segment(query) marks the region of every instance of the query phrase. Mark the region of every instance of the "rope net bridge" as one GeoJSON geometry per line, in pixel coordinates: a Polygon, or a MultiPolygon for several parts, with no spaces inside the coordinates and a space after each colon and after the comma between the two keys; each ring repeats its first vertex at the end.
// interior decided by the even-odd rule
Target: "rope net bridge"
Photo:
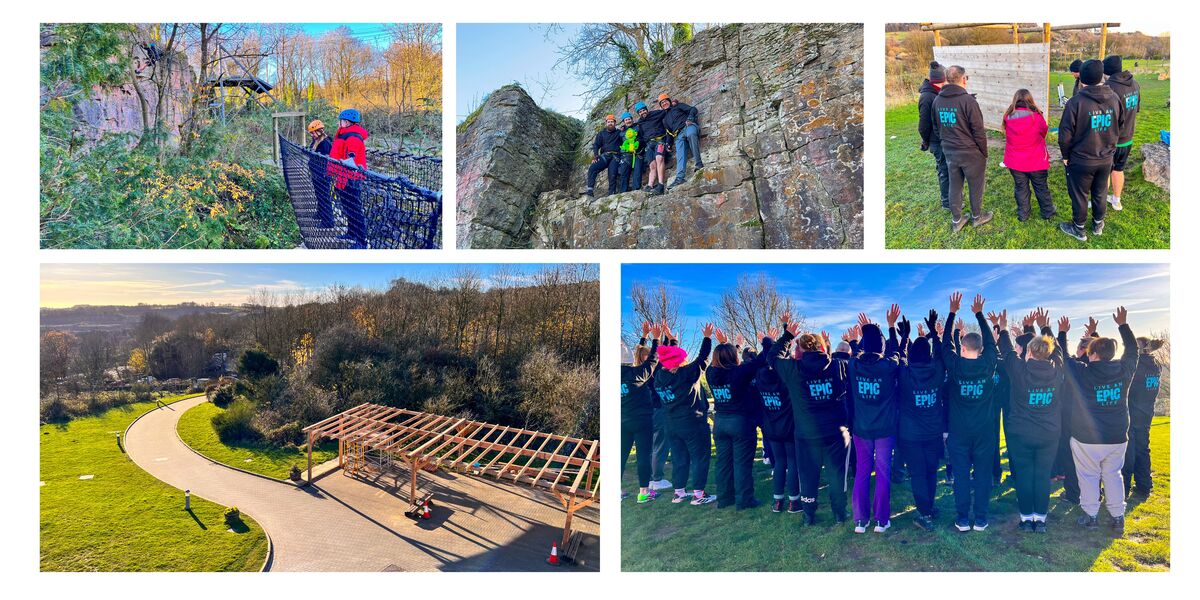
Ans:
{"type": "Polygon", "coordinates": [[[561,503],[566,514],[560,546],[569,557],[578,544],[579,536],[572,536],[571,521],[577,511],[599,501],[599,478],[600,458],[599,441],[559,435],[372,404],[363,404],[304,428],[308,446],[308,481],[312,481],[312,446],[325,437],[339,441],[339,464],[345,475],[364,475],[385,470],[394,462],[405,463],[410,474],[409,501],[415,508],[432,494],[418,497],[418,477],[422,469],[435,471],[439,468],[479,476],[490,476],[548,491],[561,503]]]}
{"type": "Polygon", "coordinates": [[[419,156],[388,150],[367,150],[367,169],[362,169],[311,151],[279,135],[279,145],[283,174],[305,247],[319,249],[371,248],[392,249],[426,249],[440,247],[441,230],[442,158],[419,156]]]}

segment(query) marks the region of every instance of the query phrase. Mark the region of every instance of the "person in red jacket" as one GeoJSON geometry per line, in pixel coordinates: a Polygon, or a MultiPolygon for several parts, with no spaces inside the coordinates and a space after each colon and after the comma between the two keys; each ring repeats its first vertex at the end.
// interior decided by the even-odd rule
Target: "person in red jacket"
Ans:
{"type": "Polygon", "coordinates": [[[1003,163],[1009,168],[1014,180],[1014,193],[1019,221],[1026,221],[1030,216],[1030,185],[1037,197],[1041,219],[1052,219],[1056,213],[1048,183],[1049,154],[1045,143],[1049,125],[1028,89],[1018,89],[1005,113],[1003,122],[1006,141],[1003,163]]]}
{"type": "MultiPolygon", "coordinates": [[[[365,141],[370,135],[361,124],[361,115],[357,109],[345,109],[338,114],[339,124],[330,153],[330,159],[366,170],[366,152],[365,141]]],[[[368,226],[364,214],[359,181],[363,178],[360,173],[347,174],[345,186],[340,188],[338,193],[347,222],[347,232],[339,237],[350,242],[350,247],[359,249],[368,247],[368,226]]]]}
{"type": "Polygon", "coordinates": [[[357,109],[347,109],[338,114],[339,126],[335,136],[332,149],[329,157],[338,160],[352,159],[355,165],[361,168],[366,168],[366,155],[365,140],[369,137],[369,133],[361,124],[361,115],[357,109]]]}

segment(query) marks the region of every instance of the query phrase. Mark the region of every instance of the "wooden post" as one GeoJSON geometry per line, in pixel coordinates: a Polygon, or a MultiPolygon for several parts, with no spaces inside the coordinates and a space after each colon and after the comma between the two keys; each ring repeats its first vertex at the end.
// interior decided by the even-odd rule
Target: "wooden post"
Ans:
{"type": "Polygon", "coordinates": [[[307,455],[308,465],[307,469],[308,475],[308,482],[311,483],[313,478],[312,477],[312,469],[313,463],[312,456],[313,434],[310,432],[307,437],[307,455]]]}
{"type": "Polygon", "coordinates": [[[934,46],[938,47],[942,46],[942,42],[940,30],[934,30],[934,46]]]}
{"type": "Polygon", "coordinates": [[[1013,44],[1020,45],[1019,27],[1015,22],[1012,26],[1013,38],[1013,44]]]}
{"type": "Polygon", "coordinates": [[[414,457],[410,463],[410,503],[416,505],[417,484],[419,464],[419,457],[414,457]]]}
{"type": "Polygon", "coordinates": [[[562,540],[560,543],[560,547],[565,547],[568,545],[571,535],[571,526],[573,515],[576,509],[575,504],[576,497],[572,494],[568,500],[568,504],[566,508],[566,514],[564,523],[562,540]]]}
{"type": "Polygon", "coordinates": [[[1099,59],[1102,60],[1105,58],[1106,46],[1108,30],[1108,23],[1106,22],[1101,25],[1101,33],[1099,51],[1099,59]]]}
{"type": "Polygon", "coordinates": [[[1047,47],[1046,59],[1047,65],[1047,103],[1046,106],[1048,111],[1051,105],[1051,100],[1054,95],[1051,84],[1052,78],[1050,71],[1050,63],[1051,27],[1050,23],[1047,22],[1043,24],[1043,40],[1047,47]]]}
{"type": "Polygon", "coordinates": [[[273,161],[278,164],[279,160],[279,153],[280,149],[279,144],[279,138],[278,117],[273,116],[272,120],[273,122],[273,132],[274,134],[272,146],[273,152],[273,161]]]}

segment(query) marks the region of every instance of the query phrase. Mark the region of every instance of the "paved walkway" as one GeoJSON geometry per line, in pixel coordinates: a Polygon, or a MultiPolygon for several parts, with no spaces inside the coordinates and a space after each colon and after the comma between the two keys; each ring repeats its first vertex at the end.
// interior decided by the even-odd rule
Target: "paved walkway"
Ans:
{"type": "MultiPolygon", "coordinates": [[[[271,571],[354,571],[413,570],[526,571],[555,569],[544,564],[550,545],[560,537],[564,514],[557,500],[545,492],[484,478],[444,472],[421,474],[422,488],[434,491],[433,519],[417,522],[404,517],[406,487],[407,471],[381,481],[364,481],[335,472],[303,488],[236,471],[195,454],[176,435],[176,425],[183,412],[205,401],[203,396],[171,404],[147,414],[130,429],[125,442],[128,454],[137,465],[164,482],[226,506],[236,506],[264,526],[275,546],[271,571]]],[[[599,513],[591,507],[575,515],[574,528],[587,534],[579,556],[581,563],[561,570],[599,570],[599,513]]]]}

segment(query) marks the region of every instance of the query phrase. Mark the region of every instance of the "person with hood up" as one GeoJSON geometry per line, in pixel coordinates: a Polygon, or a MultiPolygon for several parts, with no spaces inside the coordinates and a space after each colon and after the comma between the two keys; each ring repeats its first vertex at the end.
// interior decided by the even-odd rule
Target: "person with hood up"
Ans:
{"type": "MultiPolygon", "coordinates": [[[[712,438],[707,416],[708,404],[703,395],[700,381],[707,367],[712,345],[711,337],[715,329],[710,322],[703,329],[704,336],[699,353],[694,360],[686,364],[687,352],[677,346],[659,347],[660,365],[654,376],[655,388],[666,411],[672,458],[672,475],[676,486],[672,503],[689,502],[697,506],[715,501],[717,496],[706,492],[712,446],[712,438]],[[686,489],[689,478],[694,487],[690,495],[686,489]]],[[[670,327],[664,322],[664,334],[672,338],[670,327]]]]}
{"type": "Polygon", "coordinates": [[[740,348],[746,344],[739,334],[736,346],[729,343],[728,338],[722,330],[716,328],[715,333],[718,344],[713,351],[711,363],[705,373],[705,378],[711,391],[714,407],[714,423],[713,434],[716,450],[716,475],[718,490],[717,509],[736,504],[738,510],[753,508],[759,505],[754,494],[753,463],[757,446],[754,414],[759,411],[759,396],[754,388],[753,382],[758,370],[765,364],[767,352],[756,355],[751,361],[739,362],[740,348]]]}
{"type": "MultiPolygon", "coordinates": [[[[955,474],[954,493],[956,511],[955,528],[961,532],[986,530],[988,526],[988,504],[993,482],[992,473],[996,441],[993,393],[996,382],[997,348],[982,311],[986,300],[977,293],[971,306],[981,333],[972,332],[961,335],[960,350],[948,339],[943,341],[943,349],[949,381],[947,403],[949,416],[947,446],[955,474]]],[[[950,309],[945,328],[950,329],[961,304],[962,294],[956,291],[950,298],[950,309]]]]}
{"type": "Polygon", "coordinates": [[[939,463],[943,450],[946,425],[946,408],[941,394],[946,378],[941,345],[937,332],[938,316],[936,310],[930,310],[925,322],[929,332],[908,344],[909,327],[906,319],[900,322],[900,367],[898,372],[899,410],[897,453],[908,466],[911,487],[917,512],[914,523],[922,529],[932,532],[937,514],[934,504],[939,463]]]}
{"type": "MultiPolygon", "coordinates": [[[[893,304],[886,314],[890,336],[885,350],[884,338],[879,325],[871,322],[865,313],[860,313],[858,329],[855,334],[861,333],[861,344],[855,349],[847,367],[847,383],[852,420],[851,429],[856,455],[856,466],[852,499],[852,509],[855,522],[854,533],[865,533],[872,517],[876,520],[875,533],[885,533],[890,526],[890,494],[892,457],[897,432],[898,416],[896,381],[899,363],[895,324],[900,314],[899,305],[893,304]],[[875,475],[874,502],[869,497],[872,470],[875,475]]],[[[852,349],[856,341],[853,337],[850,341],[852,349]]]]}
{"type": "Polygon", "coordinates": [[[1103,60],[1103,68],[1107,86],[1115,92],[1124,109],[1120,123],[1118,140],[1114,153],[1112,170],[1110,176],[1112,193],[1106,197],[1113,210],[1122,211],[1121,196],[1124,185],[1124,171],[1132,149],[1137,115],[1140,111],[1140,85],[1129,71],[1123,70],[1122,57],[1118,55],[1110,55],[1103,60]]]}
{"type": "Polygon", "coordinates": [[[982,225],[992,220],[993,214],[982,210],[988,152],[985,126],[981,110],[975,96],[967,92],[966,87],[969,77],[963,67],[955,65],[948,68],[946,72],[947,82],[933,102],[933,110],[936,115],[942,148],[945,154],[950,176],[949,195],[953,232],[958,233],[966,224],[969,217],[974,226],[982,225]],[[970,214],[963,214],[963,184],[969,187],[970,214]]]}
{"type": "Polygon", "coordinates": [[[1003,124],[1006,141],[1003,162],[1010,172],[1014,180],[1014,196],[1016,201],[1018,220],[1022,223],[1030,218],[1031,185],[1038,201],[1040,216],[1044,220],[1054,219],[1056,212],[1048,182],[1049,154],[1046,145],[1048,126],[1044,115],[1037,105],[1030,90],[1022,88],[1017,91],[1004,115],[1003,124]]]}
{"type": "Polygon", "coordinates": [[[1078,93],[1080,86],[1080,73],[1083,62],[1081,59],[1074,59],[1069,66],[1069,71],[1074,80],[1074,83],[1072,91],[1072,96],[1078,93]]]}
{"type": "Polygon", "coordinates": [[[1130,388],[1129,401],[1130,424],[1128,436],[1128,446],[1123,471],[1126,493],[1148,496],[1153,488],[1151,469],[1149,439],[1154,410],[1160,387],[1161,372],[1164,365],[1156,353],[1164,344],[1164,340],[1138,337],[1137,342],[1139,350],[1138,366],[1130,388]]]}
{"type": "Polygon", "coordinates": [[[621,411],[622,477],[632,449],[636,446],[637,450],[636,464],[639,487],[637,504],[648,502],[657,497],[657,492],[649,487],[652,467],[653,401],[651,383],[658,364],[658,345],[661,326],[657,324],[652,326],[647,322],[642,324],[642,336],[633,354],[632,363],[621,365],[621,411]],[[652,335],[650,346],[646,346],[646,335],[652,335]]]}
{"type": "Polygon", "coordinates": [[[933,108],[933,102],[940,92],[946,81],[945,68],[934,60],[930,65],[929,75],[919,88],[919,100],[918,105],[919,117],[918,128],[921,139],[921,151],[929,151],[935,159],[942,208],[950,210],[949,189],[950,184],[949,173],[939,134],[940,129],[933,108]]]}
{"type": "Polygon", "coordinates": [[[587,186],[584,194],[589,197],[594,197],[595,180],[600,172],[607,171],[608,189],[608,194],[612,195],[617,192],[621,150],[622,144],[624,140],[622,131],[618,131],[616,127],[616,117],[611,114],[605,116],[604,128],[597,133],[592,144],[593,159],[586,176],[587,186]]]}
{"type": "MultiPolygon", "coordinates": [[[[367,166],[365,140],[369,137],[369,133],[361,124],[362,119],[359,111],[355,109],[345,109],[338,114],[339,124],[329,155],[332,160],[339,161],[350,167],[366,171],[367,166]]],[[[351,243],[351,248],[361,249],[368,247],[368,229],[362,204],[360,178],[347,177],[345,185],[337,191],[347,223],[347,233],[337,236],[351,243]]]]}
{"type": "Polygon", "coordinates": [[[659,96],[660,107],[664,105],[664,98],[668,106],[663,121],[664,126],[673,139],[676,152],[676,168],[672,188],[685,182],[686,163],[689,154],[693,157],[694,167],[699,173],[704,167],[700,152],[699,137],[698,110],[693,106],[671,99],[668,94],[664,93],[659,96]]]}
{"type": "MultiPolygon", "coordinates": [[[[772,471],[772,512],[779,513],[785,510],[784,498],[789,499],[785,509],[790,513],[800,512],[800,486],[794,441],[795,422],[788,388],[774,367],[780,354],[791,354],[790,345],[784,340],[790,340],[785,334],[777,340],[772,340],[770,334],[765,338],[764,347],[770,346],[767,363],[759,370],[754,383],[759,396],[762,419],[760,424],[765,448],[770,450],[769,461],[772,471]]],[[[764,451],[764,463],[769,459],[764,451]]]]}
{"type": "MultiPolygon", "coordinates": [[[[1080,507],[1083,512],[1076,524],[1086,528],[1097,528],[1102,484],[1105,490],[1104,496],[1114,532],[1124,533],[1125,491],[1122,473],[1127,445],[1130,421],[1128,400],[1131,385],[1139,363],[1139,353],[1136,339],[1127,322],[1127,310],[1123,306],[1116,309],[1113,318],[1119,329],[1123,351],[1121,358],[1116,358],[1117,341],[1110,338],[1099,337],[1091,341],[1087,348],[1087,360],[1067,361],[1070,383],[1077,389],[1077,406],[1073,415],[1071,447],[1080,487],[1080,507]]],[[[1059,324],[1059,343],[1065,345],[1070,323],[1064,317],[1059,324]]],[[[1091,337],[1099,323],[1090,318],[1085,335],[1091,337]]]]}
{"type": "Polygon", "coordinates": [[[1099,60],[1087,60],[1081,67],[1080,80],[1083,87],[1069,100],[1064,108],[1059,127],[1059,144],[1063,162],[1066,167],[1068,191],[1072,201],[1072,221],[1060,223],[1059,227],[1062,232],[1080,241],[1087,241],[1086,231],[1089,202],[1092,210],[1092,235],[1098,236],[1103,233],[1108,183],[1124,111],[1121,101],[1111,87],[1102,85],[1103,67],[1099,60]]]}
{"type": "MultiPolygon", "coordinates": [[[[804,333],[797,340],[799,355],[793,359],[786,349],[777,353],[773,361],[775,369],[787,389],[794,420],[794,442],[799,479],[799,508],[789,508],[790,512],[804,511],[804,524],[811,525],[816,523],[817,498],[823,466],[829,487],[830,505],[836,524],[846,521],[846,469],[850,442],[849,423],[846,407],[846,359],[835,359],[829,354],[830,342],[827,334],[804,333]]],[[[786,347],[798,334],[798,324],[792,323],[790,314],[781,315],[785,332],[778,343],[786,347]]]]}
{"type": "Polygon", "coordinates": [[[1016,338],[1018,349],[1014,350],[1007,328],[1007,311],[988,315],[1000,329],[999,352],[1002,367],[1008,376],[1011,388],[1005,414],[1005,434],[1018,503],[1020,517],[1019,530],[1028,533],[1045,533],[1049,507],[1050,485],[1062,424],[1062,407],[1067,400],[1065,381],[1065,348],[1057,344],[1049,326],[1049,313],[1040,307],[1023,319],[1021,335],[1016,338]],[[1035,334],[1033,324],[1040,326],[1040,334],[1035,334]]]}

